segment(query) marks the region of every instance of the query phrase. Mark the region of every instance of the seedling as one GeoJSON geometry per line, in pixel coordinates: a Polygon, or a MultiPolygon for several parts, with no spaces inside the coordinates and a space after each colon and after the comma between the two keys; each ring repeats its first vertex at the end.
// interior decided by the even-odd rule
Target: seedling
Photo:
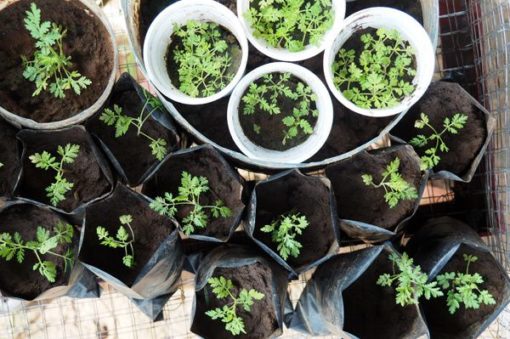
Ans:
{"type": "Polygon", "coordinates": [[[272,241],[278,244],[277,249],[281,257],[286,261],[290,255],[296,258],[299,256],[302,245],[300,242],[295,239],[300,234],[309,226],[309,222],[307,218],[299,213],[291,213],[287,215],[281,215],[270,223],[261,228],[261,231],[267,233],[271,233],[272,241]]]}
{"type": "Polygon", "coordinates": [[[35,47],[35,51],[32,60],[28,60],[25,56],[21,56],[24,70],[23,75],[28,81],[35,82],[36,88],[32,96],[37,96],[43,91],[49,90],[54,97],[61,99],[65,98],[65,91],[72,89],[77,95],[81,94],[82,89],[86,89],[92,82],[77,71],[72,69],[74,65],[71,61],[71,57],[64,54],[63,41],[66,35],[66,29],[65,29],[53,22],[47,21],[41,22],[41,12],[35,3],[31,3],[30,11],[26,11],[26,16],[24,20],[25,28],[29,31],[32,38],[36,40],[35,47]]]}
{"type": "Polygon", "coordinates": [[[76,144],[66,144],[65,147],[59,145],[57,149],[57,153],[60,157],[60,161],[57,161],[57,158],[47,151],[43,151],[42,153],[36,153],[30,156],[29,158],[36,168],[40,168],[44,170],[48,170],[50,169],[56,172],[55,176],[55,180],[51,185],[46,188],[47,196],[53,206],[57,206],[58,204],[66,199],[65,195],[74,188],[74,183],[68,181],[64,176],[64,164],[73,164],[80,152],[80,146],[76,144]]]}
{"type": "MultiPolygon", "coordinates": [[[[250,84],[248,90],[241,99],[244,104],[242,111],[244,115],[252,115],[258,110],[262,112],[266,112],[271,115],[282,114],[281,103],[285,98],[290,99],[294,102],[293,108],[289,115],[287,110],[284,114],[288,114],[282,118],[282,123],[288,128],[284,132],[282,144],[286,145],[287,141],[298,136],[300,132],[306,135],[312,134],[314,129],[306,118],[311,117],[318,117],[319,111],[311,106],[316,103],[317,97],[310,87],[299,81],[293,89],[289,86],[292,75],[290,72],[275,74],[265,74],[261,79],[260,84],[254,83],[250,84]]],[[[253,126],[255,133],[260,134],[261,127],[255,123],[253,126]]]]}
{"type": "Polygon", "coordinates": [[[162,215],[172,218],[176,216],[179,206],[191,206],[192,208],[186,216],[181,220],[182,226],[182,231],[187,235],[194,233],[196,228],[201,229],[206,228],[209,222],[209,217],[206,211],[209,211],[213,218],[227,218],[232,215],[232,211],[226,206],[222,200],[216,200],[213,205],[201,205],[200,198],[203,193],[207,193],[210,189],[208,179],[202,176],[193,176],[184,170],[181,174],[181,183],[178,189],[178,195],[174,196],[172,193],[167,192],[161,197],[156,197],[150,206],[153,210],[162,215]]]}
{"type": "Polygon", "coordinates": [[[410,144],[416,147],[422,148],[432,143],[432,147],[425,150],[424,154],[421,158],[421,166],[422,170],[431,169],[439,164],[441,158],[438,154],[438,151],[446,153],[450,150],[441,137],[447,132],[453,135],[457,135],[461,129],[463,129],[468,119],[468,116],[462,113],[455,113],[452,118],[446,117],[443,122],[443,130],[439,133],[430,123],[430,118],[424,113],[420,113],[420,119],[415,121],[414,127],[421,130],[426,127],[431,130],[432,134],[428,136],[421,134],[411,139],[410,144]]]}
{"type": "Polygon", "coordinates": [[[307,1],[303,0],[250,0],[250,8],[244,15],[253,30],[253,35],[264,40],[271,46],[277,48],[284,48],[292,52],[298,52],[304,50],[308,44],[318,45],[326,32],[332,27],[334,20],[334,14],[332,9],[332,5],[330,0],[307,1]]]}
{"type": "Polygon", "coordinates": [[[96,228],[96,232],[99,239],[101,245],[113,248],[123,248],[124,252],[124,255],[122,259],[123,264],[129,268],[133,268],[135,265],[134,248],[135,236],[131,224],[133,221],[132,215],[123,215],[118,218],[121,224],[118,229],[115,237],[111,236],[105,227],[99,226],[96,228]],[[125,227],[125,226],[129,229],[129,234],[125,227]]]}
{"type": "Polygon", "coordinates": [[[392,268],[393,274],[386,273],[379,276],[376,284],[383,287],[391,287],[396,283],[395,292],[396,290],[396,303],[402,306],[415,305],[419,304],[419,299],[423,296],[427,299],[439,297],[443,295],[436,281],[427,283],[428,279],[428,275],[421,271],[421,266],[413,266],[414,262],[405,252],[400,256],[395,253],[391,253],[388,258],[392,263],[392,268]],[[394,269],[398,267],[398,272],[394,269]]]}
{"type": "Polygon", "coordinates": [[[396,207],[400,201],[407,200],[413,200],[418,198],[418,194],[416,188],[404,180],[401,174],[399,172],[400,160],[397,156],[386,168],[382,175],[381,181],[375,185],[372,175],[364,174],[361,176],[363,181],[366,186],[371,186],[375,188],[383,187],[385,191],[385,200],[391,209],[392,208],[396,207]]]}
{"type": "Polygon", "coordinates": [[[345,98],[362,108],[389,108],[397,105],[407,96],[413,93],[416,87],[405,78],[414,78],[416,70],[413,64],[414,52],[409,43],[403,39],[398,31],[382,28],[378,28],[375,35],[368,33],[362,35],[363,50],[358,55],[354,49],[349,50],[341,48],[332,66],[335,86],[342,91],[345,98]]]}
{"type": "Polygon", "coordinates": [[[233,294],[234,286],[231,280],[221,276],[219,277],[212,277],[208,279],[208,283],[212,289],[213,294],[220,300],[227,298],[229,298],[230,302],[222,307],[207,311],[205,314],[214,320],[220,319],[225,325],[225,329],[234,335],[238,335],[242,333],[246,334],[244,320],[237,314],[239,305],[245,312],[250,312],[255,301],[261,300],[266,296],[262,293],[253,289],[248,290],[244,289],[240,289],[237,297],[233,294]]]}
{"type": "Polygon", "coordinates": [[[235,75],[230,70],[232,63],[232,54],[229,49],[229,44],[224,35],[221,28],[218,24],[211,22],[201,22],[190,20],[183,26],[175,25],[173,34],[181,39],[182,45],[176,47],[173,51],[173,59],[178,66],[179,86],[179,90],[192,97],[205,97],[210,96],[220,91],[228,85],[235,75]]]}
{"type": "Polygon", "coordinates": [[[465,273],[453,272],[448,272],[437,276],[436,278],[437,282],[442,289],[446,291],[447,295],[447,304],[450,314],[454,315],[463,303],[466,309],[478,309],[482,304],[487,305],[493,305],[497,303],[491,293],[487,290],[481,290],[480,286],[484,281],[483,277],[478,273],[470,274],[469,269],[470,264],[478,261],[478,256],[464,254],[463,257],[466,264],[466,269],[465,273]]]}
{"type": "Polygon", "coordinates": [[[163,108],[163,105],[160,100],[152,96],[144,90],[145,102],[137,118],[134,118],[123,114],[123,108],[117,105],[114,105],[113,109],[107,108],[103,111],[99,119],[108,126],[115,126],[115,137],[120,138],[126,134],[132,125],[136,130],[137,136],[141,136],[145,138],[150,142],[149,146],[152,154],[157,160],[161,161],[167,153],[167,141],[161,138],[154,138],[142,131],[142,129],[145,123],[156,110],[163,108]]]}
{"type": "Polygon", "coordinates": [[[57,272],[57,268],[54,262],[47,260],[43,260],[42,256],[47,255],[62,259],[64,264],[64,271],[67,272],[68,268],[73,267],[74,257],[72,250],[68,247],[66,252],[62,255],[53,251],[60,245],[66,246],[71,243],[75,232],[70,224],[59,223],[53,228],[53,232],[41,226],[37,227],[35,240],[27,241],[23,240],[21,235],[17,232],[13,234],[7,233],[0,233],[0,257],[7,261],[11,261],[15,256],[17,263],[22,264],[26,256],[26,251],[31,251],[35,257],[37,261],[32,267],[34,271],[36,270],[51,283],[56,282],[57,272]]]}

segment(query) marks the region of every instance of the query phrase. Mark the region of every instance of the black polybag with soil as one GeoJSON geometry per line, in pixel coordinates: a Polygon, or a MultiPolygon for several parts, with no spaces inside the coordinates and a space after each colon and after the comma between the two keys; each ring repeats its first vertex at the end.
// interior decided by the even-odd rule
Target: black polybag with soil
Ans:
{"type": "Polygon", "coordinates": [[[3,140],[0,144],[0,168],[0,197],[9,197],[11,196],[18,178],[20,169],[20,154],[19,145],[16,136],[18,129],[11,125],[0,117],[0,140],[3,140]]]}

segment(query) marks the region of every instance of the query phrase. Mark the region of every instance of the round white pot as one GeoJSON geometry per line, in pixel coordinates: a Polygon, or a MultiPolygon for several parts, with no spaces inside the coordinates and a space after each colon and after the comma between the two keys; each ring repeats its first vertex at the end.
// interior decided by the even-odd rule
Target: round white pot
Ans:
{"type": "Polygon", "coordinates": [[[158,15],[149,28],[145,40],[143,50],[144,61],[149,79],[158,90],[167,97],[174,101],[190,105],[197,105],[206,104],[217,100],[229,94],[243,75],[246,67],[248,56],[248,43],[244,32],[238,19],[233,12],[226,7],[212,0],[186,0],[177,2],[169,6],[158,15]],[[167,49],[172,40],[174,25],[182,25],[191,20],[203,22],[214,22],[230,31],[236,37],[242,52],[242,57],[237,71],[231,82],[222,90],[213,95],[206,97],[192,97],[181,92],[177,87],[173,85],[167,71],[166,62],[166,55],[167,49]]]}
{"type": "Polygon", "coordinates": [[[283,48],[275,48],[268,44],[265,40],[253,37],[253,30],[245,18],[245,13],[250,9],[250,0],[237,0],[237,8],[238,16],[250,42],[258,51],[274,59],[284,61],[293,62],[308,59],[317,55],[323,51],[326,47],[335,37],[337,33],[341,28],[345,17],[346,5],[346,0],[332,0],[332,8],[334,12],[334,22],[331,28],[324,35],[319,45],[315,45],[311,44],[305,47],[304,51],[296,52],[291,52],[283,48]]]}
{"type": "Polygon", "coordinates": [[[394,115],[406,111],[423,96],[431,81],[433,76],[435,64],[435,56],[431,41],[427,33],[421,25],[413,18],[405,13],[392,8],[380,7],[374,7],[354,13],[345,20],[344,25],[338,33],[336,38],[326,49],[324,55],[324,71],[327,84],[334,95],[345,107],[355,112],[366,116],[375,117],[384,117],[394,115]],[[414,92],[402,100],[399,105],[394,106],[390,108],[374,109],[367,109],[359,107],[343,96],[342,92],[335,87],[333,79],[332,65],[338,52],[347,40],[356,32],[368,28],[385,28],[398,30],[405,41],[406,39],[415,51],[416,69],[417,73],[412,82],[415,87],[414,92]]]}
{"type": "Polygon", "coordinates": [[[306,160],[312,156],[323,146],[327,139],[331,130],[333,122],[333,105],[327,88],[317,76],[307,69],[301,66],[295,64],[280,62],[276,62],[261,66],[244,76],[234,90],[229,101],[227,113],[227,119],[229,130],[234,141],[241,151],[249,157],[255,160],[286,164],[297,164],[306,160]],[[316,104],[319,114],[312,134],[303,143],[284,151],[272,150],[264,148],[253,143],[244,133],[240,123],[239,111],[238,109],[243,95],[251,83],[266,74],[275,72],[284,73],[286,72],[290,73],[308,85],[317,96],[317,100],[316,104]]]}

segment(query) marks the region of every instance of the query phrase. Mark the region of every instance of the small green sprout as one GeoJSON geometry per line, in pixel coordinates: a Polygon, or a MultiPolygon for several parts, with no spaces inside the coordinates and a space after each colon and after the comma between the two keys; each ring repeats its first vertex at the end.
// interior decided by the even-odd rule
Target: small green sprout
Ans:
{"type": "Polygon", "coordinates": [[[44,170],[48,170],[50,169],[56,172],[55,176],[55,180],[50,186],[46,188],[47,196],[53,206],[57,206],[61,202],[65,200],[65,195],[74,188],[74,183],[68,181],[64,176],[64,164],[73,164],[80,152],[80,146],[76,144],[66,144],[65,147],[58,145],[57,152],[61,157],[59,162],[51,153],[44,151],[41,153],[36,153],[30,156],[29,158],[36,168],[40,168],[44,170]]]}
{"type": "Polygon", "coordinates": [[[35,45],[36,49],[34,53],[33,59],[29,61],[25,56],[21,56],[24,69],[23,75],[28,81],[35,82],[36,88],[32,96],[36,96],[49,88],[50,93],[57,98],[61,99],[65,98],[65,91],[71,89],[78,95],[91,84],[91,81],[77,71],[71,69],[73,66],[70,56],[66,56],[63,51],[63,40],[66,35],[66,30],[55,23],[47,21],[41,23],[41,12],[35,3],[31,3],[30,11],[26,11],[26,18],[24,19],[25,27],[36,41],[35,45]]]}
{"type": "Polygon", "coordinates": [[[124,248],[124,255],[122,259],[123,264],[129,268],[133,268],[135,265],[135,257],[134,248],[135,236],[131,224],[133,221],[132,215],[123,215],[118,218],[121,224],[118,229],[115,237],[111,236],[105,227],[99,226],[96,228],[96,232],[101,245],[113,248],[124,248]],[[129,230],[129,234],[128,232],[124,226],[126,226],[129,230]]]}
{"type": "Polygon", "coordinates": [[[319,45],[326,32],[332,27],[334,20],[334,14],[332,7],[331,0],[318,0],[314,1],[296,0],[250,0],[250,8],[244,15],[253,30],[253,35],[257,38],[263,39],[271,46],[277,48],[284,48],[292,52],[298,52],[304,50],[308,44],[319,45]]]}
{"type": "Polygon", "coordinates": [[[67,272],[68,268],[72,268],[74,261],[74,256],[72,250],[68,247],[65,254],[60,254],[53,251],[60,245],[66,245],[71,244],[75,232],[70,224],[59,223],[53,228],[53,232],[41,226],[37,227],[35,240],[28,241],[24,241],[21,236],[17,231],[12,235],[9,233],[0,233],[0,257],[7,261],[13,260],[14,256],[19,264],[23,263],[27,251],[31,251],[35,257],[37,261],[33,266],[33,271],[37,270],[43,276],[51,283],[56,282],[57,272],[57,267],[54,262],[47,260],[43,260],[42,256],[47,255],[62,259],[64,264],[64,271],[67,272]]]}
{"type": "Polygon", "coordinates": [[[246,334],[244,321],[237,313],[237,306],[241,307],[245,312],[250,312],[255,301],[261,300],[266,296],[255,289],[246,290],[241,288],[237,297],[233,293],[234,286],[231,280],[221,276],[219,277],[212,277],[208,279],[208,283],[217,299],[221,300],[227,298],[231,300],[230,302],[222,307],[207,311],[205,314],[214,320],[220,319],[225,325],[225,329],[234,335],[238,335],[242,333],[246,334]]]}
{"type": "Polygon", "coordinates": [[[108,126],[115,126],[115,137],[120,138],[126,134],[131,126],[137,129],[137,136],[142,136],[150,142],[149,146],[152,154],[157,160],[161,161],[167,153],[167,141],[161,138],[154,138],[142,131],[143,126],[156,110],[164,108],[160,100],[155,97],[151,96],[148,92],[144,90],[145,102],[137,118],[133,118],[124,114],[122,108],[115,104],[113,109],[107,108],[103,111],[99,119],[108,126]]]}
{"type": "Polygon", "coordinates": [[[184,170],[181,175],[181,184],[178,190],[178,195],[174,196],[172,193],[166,192],[163,197],[156,197],[150,206],[153,210],[162,215],[172,218],[176,216],[178,210],[178,206],[191,206],[192,210],[181,220],[182,224],[182,231],[188,236],[195,232],[195,228],[201,229],[206,228],[209,222],[209,218],[206,212],[208,209],[214,218],[227,218],[232,215],[232,211],[226,206],[222,200],[216,200],[214,205],[201,205],[200,200],[201,194],[209,191],[209,183],[206,177],[198,176],[193,176],[184,170]]]}
{"type": "Polygon", "coordinates": [[[414,51],[408,42],[403,39],[398,31],[378,28],[375,35],[368,33],[361,35],[361,41],[364,45],[362,52],[357,55],[355,50],[340,49],[338,54],[332,66],[335,86],[340,90],[346,98],[358,106],[365,109],[375,108],[379,109],[394,107],[415,90],[415,86],[404,79],[408,77],[413,77],[417,74],[413,64],[414,51]]]}
{"type": "Polygon", "coordinates": [[[391,209],[396,207],[400,201],[407,200],[413,200],[418,198],[418,194],[416,188],[404,180],[402,176],[399,172],[400,160],[397,156],[386,168],[382,175],[382,178],[379,184],[374,183],[372,175],[364,174],[361,176],[363,181],[366,186],[371,186],[375,188],[383,187],[385,191],[385,200],[391,209]]]}
{"type": "Polygon", "coordinates": [[[427,146],[430,142],[435,144],[431,147],[425,150],[425,154],[421,158],[421,166],[422,170],[431,169],[439,164],[441,158],[438,154],[438,151],[446,153],[450,150],[441,137],[447,132],[453,135],[458,135],[459,130],[463,129],[468,119],[467,114],[458,113],[454,114],[452,118],[446,117],[443,122],[443,130],[439,133],[430,123],[430,118],[424,113],[420,113],[420,119],[415,121],[414,127],[421,130],[427,127],[433,132],[429,137],[422,134],[418,135],[410,140],[410,144],[415,147],[421,148],[427,146]]]}
{"type": "Polygon", "coordinates": [[[497,303],[491,293],[487,290],[481,290],[480,285],[485,281],[479,273],[469,274],[469,265],[477,261],[478,257],[471,255],[464,254],[463,257],[466,264],[466,269],[465,273],[453,272],[448,272],[437,276],[436,279],[440,287],[447,292],[447,304],[450,314],[454,315],[463,303],[466,309],[478,309],[482,304],[487,305],[493,305],[497,303]]]}
{"type": "Polygon", "coordinates": [[[309,226],[309,222],[307,218],[299,213],[291,213],[287,215],[282,215],[274,220],[269,224],[261,228],[261,231],[267,233],[271,233],[272,237],[272,241],[278,244],[277,249],[280,255],[284,260],[288,259],[289,255],[295,258],[299,256],[302,245],[300,242],[295,239],[298,235],[301,235],[304,230],[309,226]]]}

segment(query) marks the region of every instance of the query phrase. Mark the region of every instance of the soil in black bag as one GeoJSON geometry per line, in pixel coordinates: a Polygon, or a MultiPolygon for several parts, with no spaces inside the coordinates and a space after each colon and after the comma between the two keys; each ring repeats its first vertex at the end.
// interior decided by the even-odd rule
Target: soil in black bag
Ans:
{"type": "MultiPolygon", "coordinates": [[[[55,282],[51,283],[33,267],[38,261],[33,252],[26,250],[24,259],[21,265],[14,257],[10,262],[0,258],[0,283],[1,289],[10,295],[30,300],[35,298],[45,291],[53,287],[65,285],[68,281],[70,269],[68,267],[68,272],[64,272],[64,261],[52,255],[40,255],[41,259],[51,261],[57,265],[57,273],[55,282]]],[[[24,241],[36,240],[36,230],[39,225],[52,232],[54,227],[61,222],[67,223],[57,215],[48,210],[27,204],[20,204],[8,208],[0,214],[0,233],[6,232],[14,236],[15,231],[19,233],[24,241]]],[[[69,247],[64,245],[59,245],[51,251],[63,255],[69,247]]],[[[78,234],[75,230],[74,240],[78,240],[78,234]]]]}
{"type": "Polygon", "coordinates": [[[367,8],[374,7],[390,7],[404,12],[408,14],[417,20],[421,24],[423,24],[423,19],[421,1],[419,0],[357,0],[353,1],[346,1],[346,17],[347,17],[354,13],[367,8]]]}
{"type": "MultiPolygon", "coordinates": [[[[458,134],[451,134],[447,132],[442,135],[443,140],[449,149],[447,153],[438,151],[441,160],[433,169],[436,173],[443,170],[449,171],[459,176],[465,174],[482,147],[487,136],[485,116],[483,112],[477,108],[466,94],[461,91],[461,87],[454,83],[442,82],[433,82],[423,97],[414,105],[410,109],[404,117],[390,133],[408,142],[418,134],[431,135],[431,130],[427,127],[421,130],[414,127],[415,121],[419,119],[422,112],[428,115],[431,124],[439,132],[443,130],[444,118],[452,118],[457,112],[469,116],[463,129],[459,129],[458,134]]],[[[421,156],[425,154],[425,150],[433,146],[430,142],[426,147],[415,147],[416,152],[421,156]]]]}
{"type": "Polygon", "coordinates": [[[399,172],[405,180],[419,190],[421,178],[421,174],[418,162],[404,148],[393,152],[381,152],[371,153],[363,152],[350,159],[341,162],[326,169],[326,175],[331,181],[332,187],[336,197],[338,215],[342,219],[364,222],[388,229],[394,227],[413,212],[416,204],[416,199],[410,200],[400,200],[395,208],[390,208],[384,197],[386,190],[382,187],[376,188],[372,186],[366,186],[362,179],[363,174],[372,175],[374,183],[378,184],[382,179],[382,175],[386,168],[397,156],[400,160],[399,172]]]}
{"type": "Polygon", "coordinates": [[[10,195],[15,186],[19,170],[19,158],[16,134],[18,130],[6,122],[0,119],[0,165],[0,190],[0,196],[10,195]]]}
{"type": "Polygon", "coordinates": [[[234,296],[238,296],[240,289],[254,289],[264,294],[263,300],[255,300],[250,312],[245,311],[241,307],[237,306],[237,315],[244,320],[246,334],[234,336],[229,332],[225,330],[225,324],[220,320],[213,320],[205,314],[208,311],[228,304],[232,301],[229,298],[221,299],[216,298],[208,284],[200,292],[196,294],[196,308],[194,324],[200,324],[193,326],[191,330],[207,339],[241,338],[260,339],[266,338],[278,329],[278,324],[274,307],[273,299],[272,273],[270,268],[259,263],[232,268],[216,268],[213,273],[212,277],[218,277],[222,276],[228,279],[232,280],[234,287],[232,291],[234,296]]]}
{"type": "Polygon", "coordinates": [[[40,122],[51,122],[65,119],[91,106],[106,89],[113,66],[113,52],[109,35],[106,29],[98,18],[84,5],[77,1],[45,0],[21,0],[0,11],[0,45],[0,101],[4,108],[20,116],[40,122]],[[42,92],[37,96],[31,96],[36,89],[35,83],[31,82],[23,77],[23,68],[21,56],[25,56],[30,60],[34,54],[36,41],[32,38],[24,25],[25,12],[30,9],[30,3],[35,3],[41,11],[41,20],[54,22],[66,29],[66,34],[63,40],[63,50],[66,56],[70,56],[73,66],[70,70],[75,70],[91,80],[92,84],[82,91],[81,95],[75,94],[73,90],[65,90],[65,99],[55,98],[48,90],[42,92]]]}

